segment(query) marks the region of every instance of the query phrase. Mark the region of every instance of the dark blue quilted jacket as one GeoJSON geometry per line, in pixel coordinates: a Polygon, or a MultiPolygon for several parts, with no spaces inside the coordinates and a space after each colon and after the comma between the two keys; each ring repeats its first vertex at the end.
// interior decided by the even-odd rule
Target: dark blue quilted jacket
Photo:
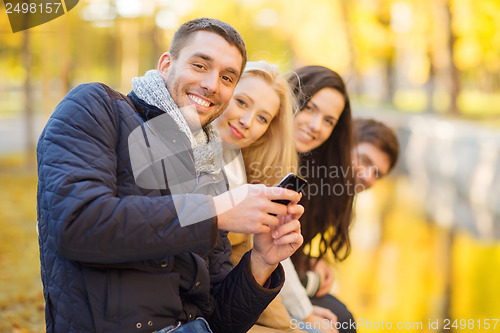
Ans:
{"type": "MultiPolygon", "coordinates": [[[[234,270],[229,259],[231,249],[226,233],[217,230],[215,217],[186,227],[180,226],[169,190],[147,190],[136,185],[132,171],[127,142],[129,133],[147,120],[161,114],[160,110],[143,102],[131,92],[130,99],[103,85],[94,83],[75,87],[58,105],[40,137],[37,152],[39,178],[37,200],[41,271],[46,307],[47,332],[151,332],[178,322],[187,322],[201,316],[207,318],[214,332],[245,332],[257,320],[258,316],[279,291],[284,280],[281,268],[273,272],[271,289],[261,288],[251,276],[248,253],[234,270]]],[[[213,182],[214,193],[195,194],[201,209],[214,209],[209,195],[219,194],[223,178],[219,175],[213,182]]],[[[165,134],[167,138],[189,147],[189,140],[173,123],[165,134]]],[[[187,170],[193,170],[192,158],[180,158],[187,170]]],[[[193,154],[187,148],[185,154],[193,154]]]]}

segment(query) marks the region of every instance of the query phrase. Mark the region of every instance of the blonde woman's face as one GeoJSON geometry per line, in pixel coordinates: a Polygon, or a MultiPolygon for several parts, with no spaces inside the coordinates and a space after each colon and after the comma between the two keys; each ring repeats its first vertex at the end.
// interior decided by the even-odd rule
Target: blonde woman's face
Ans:
{"type": "Polygon", "coordinates": [[[241,78],[230,101],[228,106],[222,114],[216,119],[215,123],[220,133],[223,142],[236,144],[241,148],[247,147],[259,139],[267,130],[271,122],[278,113],[280,104],[280,100],[278,95],[270,84],[258,77],[251,76],[241,78]]]}
{"type": "Polygon", "coordinates": [[[330,136],[337,122],[340,117],[345,105],[345,101],[343,96],[339,91],[332,88],[323,88],[313,95],[309,102],[306,105],[294,118],[294,138],[296,150],[300,153],[308,152],[322,145],[330,136]]]}

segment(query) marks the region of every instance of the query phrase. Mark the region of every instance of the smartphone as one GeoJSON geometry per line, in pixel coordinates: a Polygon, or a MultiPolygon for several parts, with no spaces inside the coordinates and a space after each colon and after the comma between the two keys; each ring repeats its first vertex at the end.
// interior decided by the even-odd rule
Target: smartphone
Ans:
{"type": "MultiPolygon", "coordinates": [[[[277,186],[277,187],[281,187],[293,190],[299,193],[307,186],[307,181],[303,178],[292,173],[289,173],[283,178],[277,186]]],[[[271,201],[276,202],[281,204],[288,205],[290,201],[288,200],[273,200],[271,201]]]]}

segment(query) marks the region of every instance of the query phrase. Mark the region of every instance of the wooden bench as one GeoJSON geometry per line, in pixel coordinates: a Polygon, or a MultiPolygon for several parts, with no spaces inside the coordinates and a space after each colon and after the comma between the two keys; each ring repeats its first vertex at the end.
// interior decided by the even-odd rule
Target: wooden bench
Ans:
{"type": "Polygon", "coordinates": [[[264,326],[259,325],[255,325],[247,332],[252,333],[274,333],[283,332],[283,331],[266,327],[264,326]]]}

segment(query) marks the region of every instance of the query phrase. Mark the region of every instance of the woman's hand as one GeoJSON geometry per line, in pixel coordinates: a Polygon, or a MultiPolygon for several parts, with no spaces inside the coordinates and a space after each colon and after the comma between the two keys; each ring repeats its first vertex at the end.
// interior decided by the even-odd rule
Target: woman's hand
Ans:
{"type": "Polygon", "coordinates": [[[321,259],[317,260],[316,264],[314,265],[313,270],[319,275],[320,279],[320,285],[316,294],[315,293],[315,297],[320,297],[324,296],[330,292],[332,288],[334,281],[335,276],[333,271],[325,260],[321,258],[321,259]]]}
{"type": "Polygon", "coordinates": [[[306,318],[302,320],[305,322],[312,323],[313,327],[318,328],[323,333],[338,333],[338,331],[335,327],[337,320],[337,316],[328,309],[317,306],[313,306],[313,310],[311,314],[306,318]]]}

